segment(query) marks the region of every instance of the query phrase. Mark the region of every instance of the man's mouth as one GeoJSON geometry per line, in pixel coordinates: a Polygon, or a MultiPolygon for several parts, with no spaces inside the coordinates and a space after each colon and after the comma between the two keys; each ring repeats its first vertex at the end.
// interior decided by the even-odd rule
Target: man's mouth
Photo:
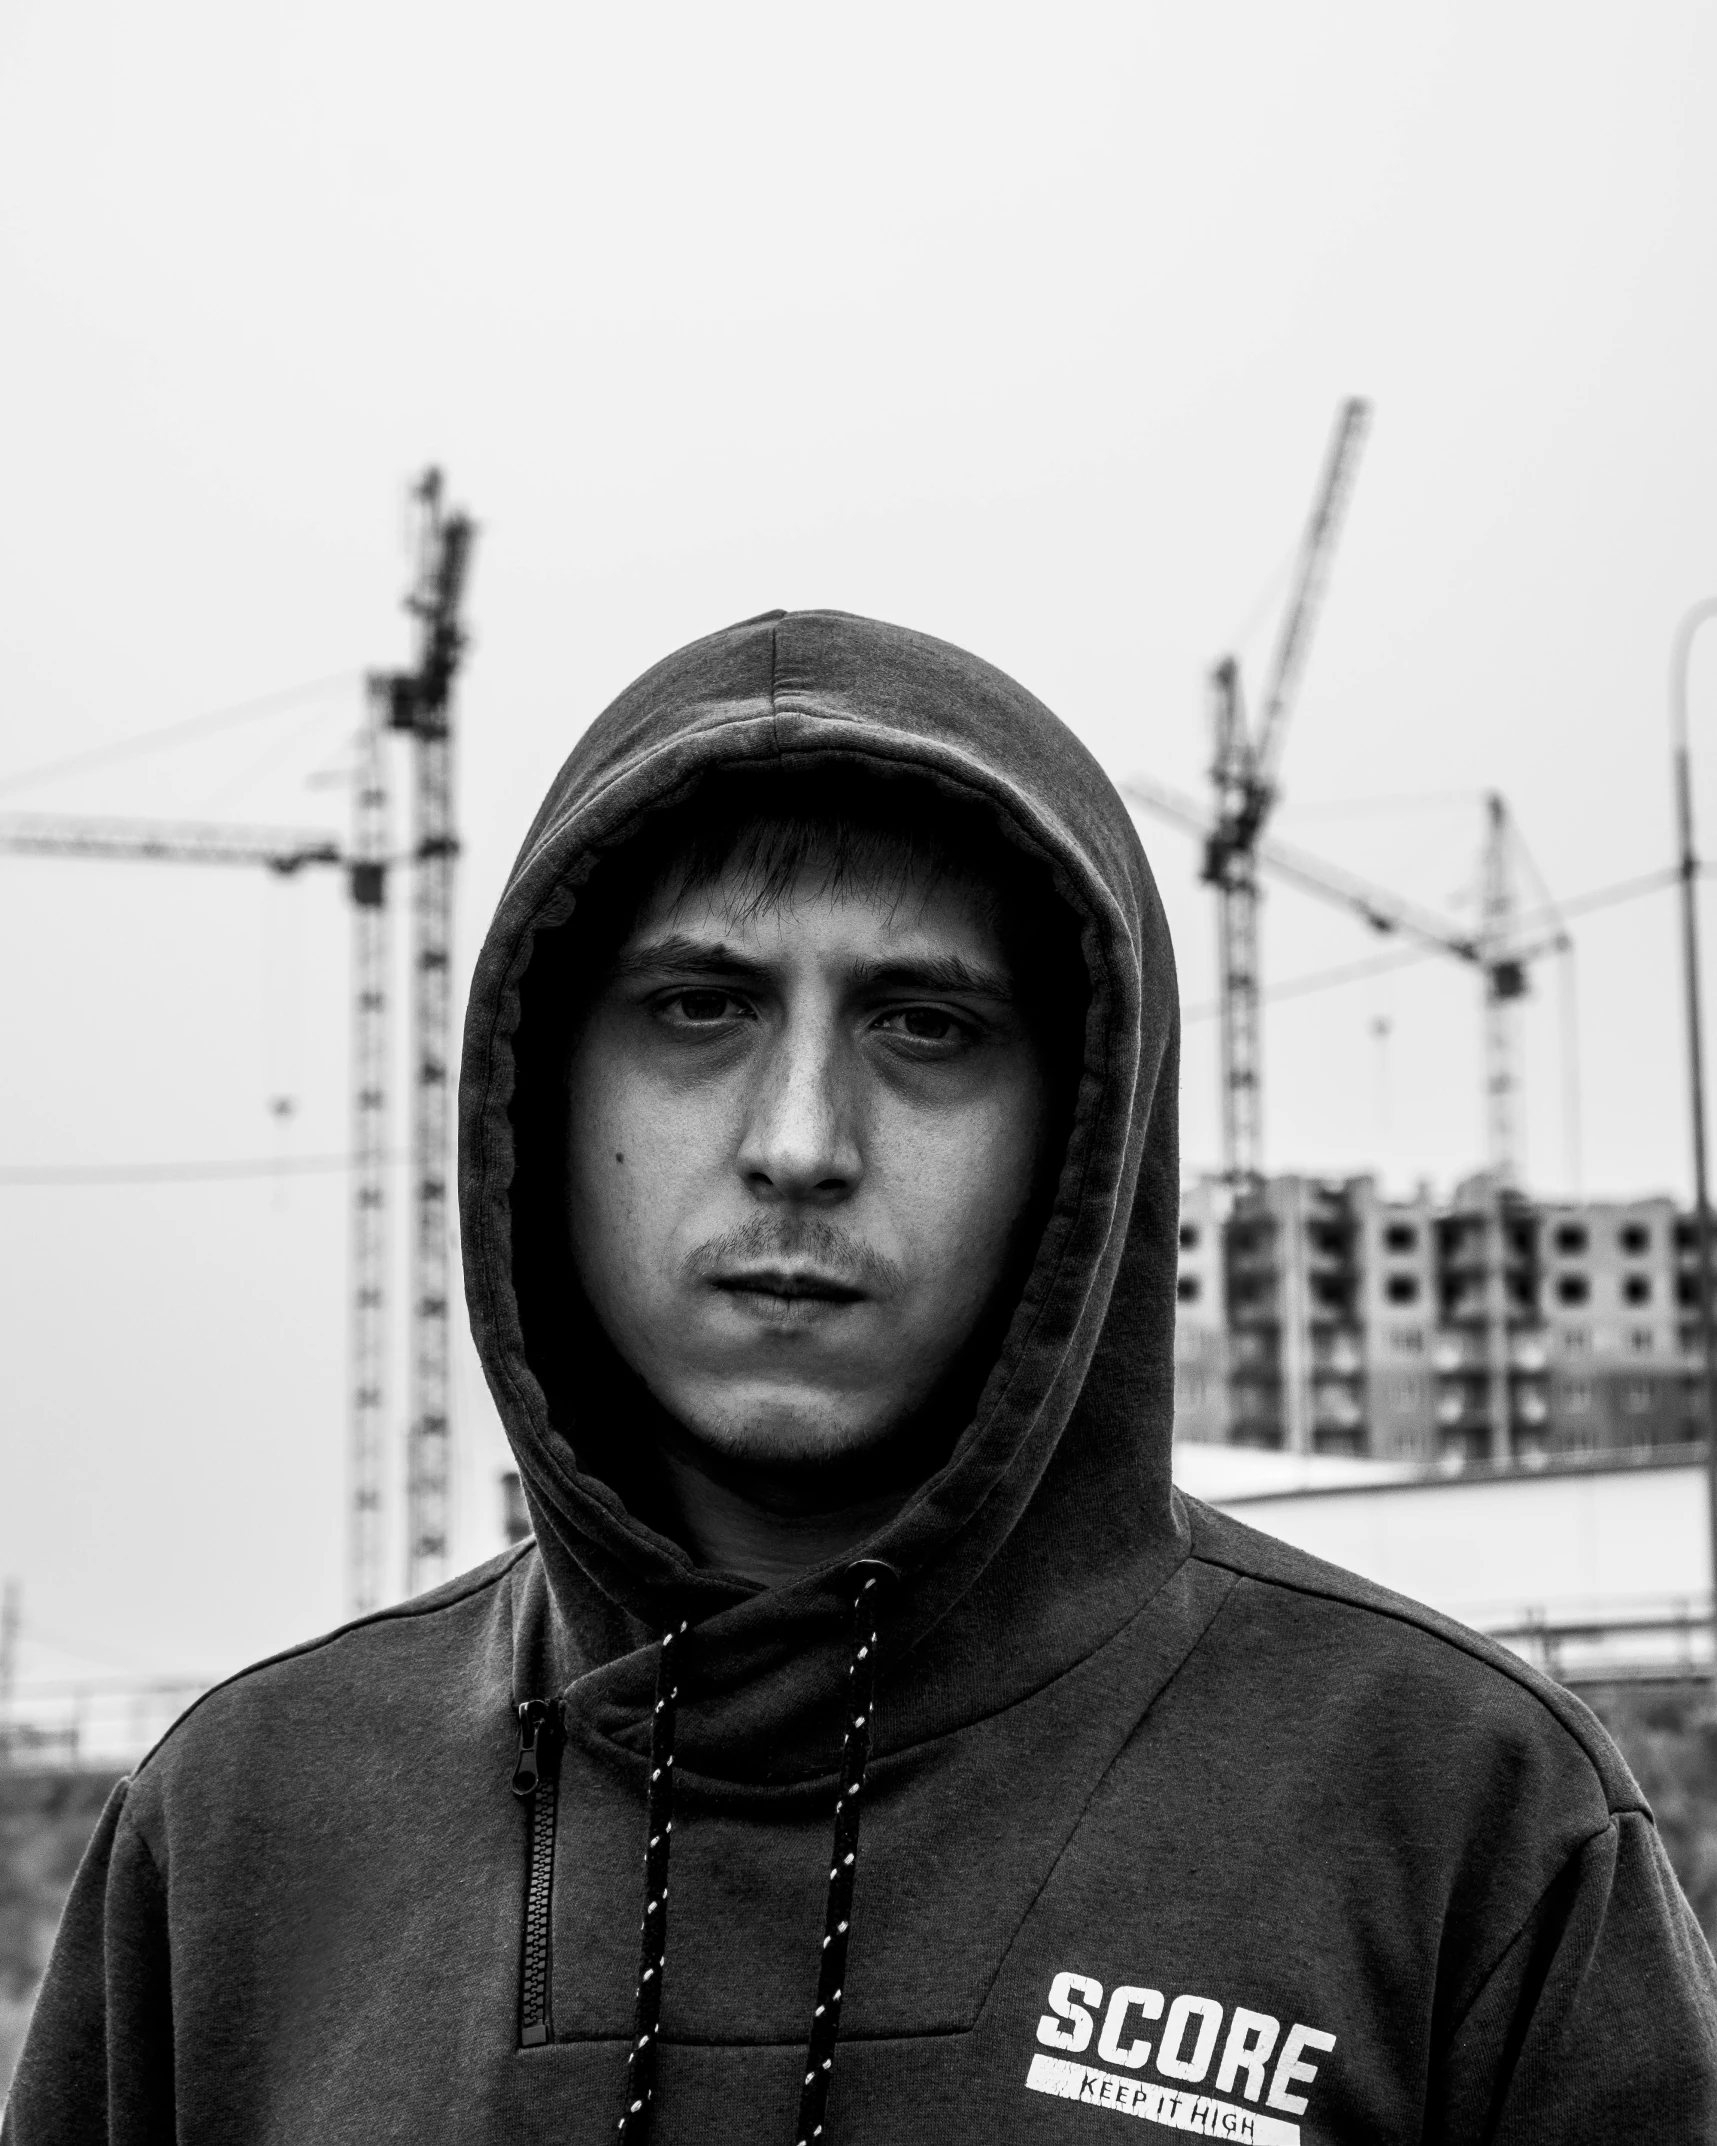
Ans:
{"type": "Polygon", "coordinates": [[[814,1268],[768,1266],[724,1269],[711,1276],[712,1285],[723,1293],[744,1298],[774,1299],[782,1303],[813,1302],[844,1304],[860,1302],[866,1293],[849,1282],[814,1268]]]}

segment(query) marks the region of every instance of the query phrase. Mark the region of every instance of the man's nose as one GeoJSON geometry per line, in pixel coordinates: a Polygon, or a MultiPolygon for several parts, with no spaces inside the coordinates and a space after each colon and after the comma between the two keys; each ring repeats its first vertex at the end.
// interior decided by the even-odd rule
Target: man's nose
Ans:
{"type": "Polygon", "coordinates": [[[863,1171],[852,1070],[831,1024],[819,1021],[789,1021],[760,1061],[738,1153],[738,1166],[749,1191],[766,1200],[834,1204],[852,1195],[863,1171]]]}

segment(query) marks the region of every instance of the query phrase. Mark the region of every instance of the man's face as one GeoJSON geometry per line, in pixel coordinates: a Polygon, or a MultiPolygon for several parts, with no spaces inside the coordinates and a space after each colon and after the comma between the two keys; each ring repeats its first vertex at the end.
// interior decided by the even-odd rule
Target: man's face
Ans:
{"type": "Polygon", "coordinates": [[[768,1466],[854,1455],[878,1444],[926,1402],[970,1340],[1007,1274],[1044,1155],[1047,1082],[984,892],[952,878],[931,887],[849,883],[836,894],[814,870],[760,909],[741,870],[727,876],[680,899],[666,892],[645,905],[574,1038],[570,1068],[569,1218],[578,1278],[612,1342],[675,1420],[698,1442],[732,1460],[768,1466]]]}

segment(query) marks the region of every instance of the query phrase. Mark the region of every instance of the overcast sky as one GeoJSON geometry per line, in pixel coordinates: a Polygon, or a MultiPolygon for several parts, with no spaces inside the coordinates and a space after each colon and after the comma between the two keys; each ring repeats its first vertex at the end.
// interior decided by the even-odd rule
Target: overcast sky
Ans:
{"type": "MultiPolygon", "coordinates": [[[[1207,666],[1236,645],[1256,682],[1338,399],[1366,393],[1376,414],[1285,758],[1281,834],[1451,913],[1473,893],[1483,790],[1505,791],[1546,882],[1562,898],[1663,865],[1670,851],[1665,675],[1676,618],[1717,584],[1717,15],[1706,5],[1231,5],[547,7],[10,4],[1,9],[0,808],[341,824],[361,668],[404,658],[402,492],[431,458],[482,523],[461,723],[465,964],[533,806],[576,734],[629,678],[680,641],[772,605],[830,604],[904,621],[978,649],[1048,699],[1114,772],[1202,785],[1207,666]],[[303,686],[291,701],[48,781],[29,772],[178,720],[303,686]]],[[[103,1664],[212,1673],[332,1623],[342,1608],[344,1185],[321,1179],[211,1186],[0,1188],[4,1291],[0,1569],[24,1581],[36,1674],[103,1664]]],[[[0,859],[2,1165],[336,1152],[345,1142],[346,917],[334,882],[0,859]]],[[[1435,962],[1275,1006],[1265,1032],[1270,1165],[1449,1183],[1482,1157],[1477,986],[1435,962]]],[[[1685,1096],[1671,905],[1661,895],[1581,925],[1577,960],[1584,1186],[1596,1192],[1686,1188],[1685,1096]]],[[[1146,827],[1181,952],[1188,1168],[1216,1159],[1212,921],[1189,841],[1146,827]]],[[[1528,1181],[1564,1190],[1574,1169],[1555,974],[1527,1016],[1528,1181]]],[[[1264,960],[1278,982],[1378,952],[1347,919],[1272,890],[1264,960]]],[[[499,1445],[469,1352],[460,1377],[462,1557],[497,1542],[499,1445]]],[[[1695,662],[1701,810],[1717,844],[1717,626],[1695,662]]]]}

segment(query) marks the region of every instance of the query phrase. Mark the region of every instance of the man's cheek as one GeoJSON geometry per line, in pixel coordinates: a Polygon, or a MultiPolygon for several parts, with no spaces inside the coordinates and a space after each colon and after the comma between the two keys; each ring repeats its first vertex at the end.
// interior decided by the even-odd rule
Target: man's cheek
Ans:
{"type": "Polygon", "coordinates": [[[911,1241],[927,1266],[942,1262],[953,1248],[965,1255],[988,1241],[990,1212],[999,1205],[1014,1205],[1012,1179],[1019,1174],[1019,1161],[986,1121],[969,1119],[951,1124],[909,1123],[874,1143],[867,1171],[868,1185],[904,1241],[911,1241]]]}

